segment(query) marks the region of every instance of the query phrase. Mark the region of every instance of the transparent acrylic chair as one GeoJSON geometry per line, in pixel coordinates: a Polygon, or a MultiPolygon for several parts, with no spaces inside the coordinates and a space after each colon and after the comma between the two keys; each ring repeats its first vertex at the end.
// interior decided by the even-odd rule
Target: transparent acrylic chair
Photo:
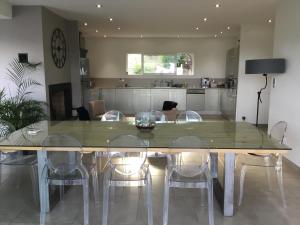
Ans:
{"type": "Polygon", "coordinates": [[[107,112],[102,116],[102,117],[101,121],[105,121],[112,122],[122,121],[125,120],[125,116],[122,112],[114,110],[111,111],[107,112]]]}
{"type": "MultiPolygon", "coordinates": [[[[64,193],[64,185],[80,185],[83,187],[84,221],[84,225],[89,225],[89,174],[87,169],[82,163],[82,152],[81,145],[79,141],[73,137],[66,135],[50,135],[43,141],[42,145],[44,151],[47,151],[47,161],[45,166],[43,169],[41,177],[42,182],[45,182],[45,185],[56,185],[61,187],[60,190],[61,194],[64,193]],[[56,147],[58,146],[71,148],[72,151],[67,152],[59,151],[49,151],[52,147],[56,147]]],[[[46,195],[44,192],[41,201],[42,206],[41,211],[40,224],[43,225],[45,224],[46,211],[44,207],[46,200],[46,195]]]]}
{"type": "Polygon", "coordinates": [[[203,121],[201,116],[196,112],[192,111],[184,111],[186,112],[181,112],[178,116],[176,120],[176,123],[180,124],[180,123],[197,122],[201,122],[203,121]]]}
{"type": "MultiPolygon", "coordinates": [[[[168,123],[168,119],[166,115],[163,112],[159,111],[151,111],[151,112],[155,117],[156,120],[155,123],[158,124],[168,123]]],[[[166,157],[167,155],[163,153],[159,152],[148,152],[148,158],[155,157],[166,157]]]]}
{"type": "Polygon", "coordinates": [[[104,176],[103,189],[103,208],[102,225],[108,225],[108,217],[109,199],[110,187],[120,187],[141,186],[145,186],[147,189],[147,199],[148,221],[148,225],[153,225],[152,202],[152,180],[148,165],[146,163],[147,156],[146,145],[144,141],[139,138],[135,136],[129,135],[120,135],[108,141],[108,165],[105,172],[104,176]],[[126,151],[134,147],[137,151],[133,153],[127,152],[117,152],[113,149],[117,147],[122,148],[126,151]]]}
{"type": "Polygon", "coordinates": [[[165,177],[164,196],[163,219],[163,225],[168,225],[169,200],[169,194],[170,188],[190,188],[207,189],[208,199],[208,215],[209,225],[214,225],[214,219],[213,196],[213,179],[210,174],[209,166],[210,160],[209,147],[207,142],[195,136],[184,136],[178,138],[174,140],[172,144],[172,148],[183,148],[187,149],[200,148],[205,150],[198,151],[200,153],[192,153],[186,152],[178,154],[168,155],[168,162],[165,177]]]}
{"type": "MultiPolygon", "coordinates": [[[[282,165],[282,154],[249,154],[240,161],[241,166],[240,179],[240,190],[238,203],[239,207],[242,203],[244,192],[244,185],[246,173],[248,168],[251,167],[259,168],[260,167],[266,169],[267,180],[269,187],[271,190],[270,169],[274,169],[277,176],[277,181],[279,188],[281,196],[282,203],[284,208],[287,208],[286,202],[283,184],[282,165]]],[[[277,141],[282,144],[284,140],[287,127],[287,123],[284,121],[280,121],[274,125],[270,131],[269,136],[277,141]]]]}
{"type": "MultiPolygon", "coordinates": [[[[36,204],[38,204],[38,198],[37,177],[37,160],[36,155],[24,155],[22,151],[2,152],[0,150],[0,165],[8,166],[12,166],[16,168],[17,169],[19,169],[19,167],[25,166],[30,168],[30,173],[32,185],[33,193],[33,198],[36,204]]],[[[10,135],[15,131],[15,129],[13,125],[6,121],[2,120],[0,120],[0,142],[3,140],[9,140],[10,135]]],[[[18,183],[17,187],[19,187],[21,178],[19,172],[16,173],[18,183]]],[[[1,166],[0,168],[0,182],[1,180],[1,166]]]]}
{"type": "Polygon", "coordinates": [[[167,123],[168,120],[167,117],[163,112],[159,111],[151,111],[152,114],[154,114],[156,121],[157,124],[162,123],[167,123]]]}

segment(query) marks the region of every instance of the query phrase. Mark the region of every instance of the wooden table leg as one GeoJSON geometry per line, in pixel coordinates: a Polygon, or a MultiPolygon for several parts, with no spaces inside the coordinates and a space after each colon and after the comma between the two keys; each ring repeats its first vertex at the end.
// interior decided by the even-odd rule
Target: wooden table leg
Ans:
{"type": "Polygon", "coordinates": [[[223,210],[224,216],[233,216],[234,214],[234,180],[235,160],[235,153],[225,153],[225,157],[224,180],[224,212],[223,210]]]}
{"type": "Polygon", "coordinates": [[[42,203],[41,199],[43,198],[43,194],[47,195],[46,196],[45,200],[46,198],[45,206],[46,212],[49,212],[50,208],[49,205],[49,194],[48,185],[45,185],[44,181],[43,183],[41,177],[42,176],[42,172],[46,164],[47,156],[47,152],[45,151],[37,151],[38,167],[38,173],[39,187],[40,205],[40,209],[42,209],[42,203]]]}

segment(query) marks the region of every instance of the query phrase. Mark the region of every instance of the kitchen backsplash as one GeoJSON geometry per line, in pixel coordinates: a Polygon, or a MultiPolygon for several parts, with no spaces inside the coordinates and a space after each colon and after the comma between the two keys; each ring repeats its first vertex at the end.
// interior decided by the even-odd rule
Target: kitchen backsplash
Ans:
{"type": "MultiPolygon", "coordinates": [[[[185,78],[187,79],[178,78],[180,79],[169,79],[165,78],[165,79],[143,78],[144,79],[138,78],[123,79],[115,78],[92,78],[91,80],[92,82],[94,87],[108,88],[119,87],[151,87],[155,86],[159,87],[159,86],[163,87],[172,85],[176,85],[191,88],[199,88],[201,85],[201,79],[194,79],[196,78],[191,79],[185,78]]],[[[225,79],[223,78],[211,78],[210,81],[214,81],[213,82],[216,86],[219,85],[224,85],[225,83],[225,79]]]]}

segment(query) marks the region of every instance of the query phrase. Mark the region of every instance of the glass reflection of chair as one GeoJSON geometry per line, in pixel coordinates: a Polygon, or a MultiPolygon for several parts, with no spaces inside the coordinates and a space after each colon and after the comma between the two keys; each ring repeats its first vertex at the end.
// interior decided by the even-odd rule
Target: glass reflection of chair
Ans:
{"type": "MultiPolygon", "coordinates": [[[[13,166],[17,169],[19,168],[17,167],[25,166],[30,168],[30,173],[33,191],[33,196],[35,203],[38,203],[38,198],[37,177],[37,162],[36,155],[23,155],[23,151],[1,152],[0,150],[0,165],[9,166],[13,166]]],[[[10,136],[15,130],[14,126],[8,122],[3,120],[0,120],[0,142],[5,140],[9,142],[10,136]]],[[[17,177],[18,187],[20,186],[21,177],[19,172],[18,172],[14,175],[17,177]]],[[[0,183],[1,181],[1,166],[0,168],[0,183]]]]}
{"type": "MultiPolygon", "coordinates": [[[[240,206],[243,199],[245,178],[248,167],[261,168],[265,168],[266,172],[269,189],[272,187],[271,182],[270,173],[270,169],[274,169],[277,176],[277,181],[279,188],[284,209],[287,207],[286,202],[283,184],[282,165],[282,154],[278,153],[279,154],[249,154],[240,160],[241,167],[240,178],[240,192],[238,204],[240,206]]],[[[281,121],[274,125],[270,131],[269,137],[278,141],[282,145],[284,140],[287,127],[287,122],[281,121]]]]}
{"type": "Polygon", "coordinates": [[[102,116],[102,121],[114,122],[123,121],[125,120],[125,116],[122,112],[114,110],[107,112],[102,116]]]}
{"type": "Polygon", "coordinates": [[[145,142],[139,138],[135,136],[129,135],[120,135],[108,141],[108,165],[105,172],[104,176],[103,187],[103,210],[102,225],[108,225],[109,205],[109,199],[110,187],[120,187],[141,186],[145,186],[147,189],[147,199],[148,221],[148,225],[153,225],[152,204],[152,180],[148,165],[145,163],[147,158],[147,154],[145,142]],[[129,149],[134,147],[138,152],[133,153],[125,152],[117,152],[113,149],[118,147],[123,148],[125,151],[129,149]]]}
{"type": "Polygon", "coordinates": [[[192,111],[184,111],[186,112],[181,112],[178,116],[176,120],[176,123],[180,124],[181,123],[197,122],[201,122],[203,121],[201,116],[196,112],[192,111]]]}
{"type": "MultiPolygon", "coordinates": [[[[41,182],[45,182],[45,186],[49,185],[53,185],[60,186],[61,198],[64,193],[64,185],[81,185],[83,188],[84,221],[84,225],[89,225],[89,175],[88,171],[82,162],[82,158],[81,145],[79,141],[73,137],[66,135],[50,135],[42,142],[43,150],[47,152],[47,159],[46,164],[42,171],[41,182]],[[63,151],[48,151],[50,147],[55,147],[57,146],[70,148],[72,151],[65,152],[63,151]]],[[[45,208],[46,197],[46,193],[43,193],[41,201],[41,225],[45,224],[46,209],[45,208]]],[[[93,177],[93,181],[96,182],[97,177],[97,173],[92,173],[93,177]]],[[[94,183],[94,191],[99,187],[95,187],[95,185],[99,185],[94,183]]],[[[95,199],[99,198],[95,195],[95,199]]],[[[94,194],[98,194],[95,191],[94,194]]]]}
{"type": "Polygon", "coordinates": [[[186,152],[178,154],[168,155],[168,162],[165,177],[164,197],[163,218],[163,225],[168,225],[169,201],[169,194],[170,188],[192,188],[207,189],[208,199],[208,213],[209,225],[213,225],[214,223],[213,193],[213,180],[210,174],[209,166],[210,160],[209,147],[207,142],[195,136],[185,136],[177,138],[173,141],[172,148],[183,148],[188,149],[199,148],[204,149],[198,152],[200,153],[190,153],[186,152]]]}

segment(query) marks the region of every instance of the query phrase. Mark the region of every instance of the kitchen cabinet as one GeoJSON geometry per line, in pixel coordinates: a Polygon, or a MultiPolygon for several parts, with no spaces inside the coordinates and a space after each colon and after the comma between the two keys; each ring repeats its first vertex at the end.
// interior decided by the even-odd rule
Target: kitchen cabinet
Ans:
{"type": "Polygon", "coordinates": [[[150,89],[133,89],[133,96],[132,100],[133,106],[133,113],[135,114],[138,112],[146,112],[151,111],[150,108],[151,107],[150,102],[151,98],[150,97],[150,93],[151,95],[150,89]]]}
{"type": "Polygon", "coordinates": [[[151,94],[150,101],[151,107],[150,105],[151,110],[157,111],[161,111],[163,106],[163,102],[169,100],[169,89],[151,89],[151,94]]]}
{"type": "Polygon", "coordinates": [[[182,110],[186,110],[186,89],[166,88],[106,88],[100,90],[100,99],[105,100],[106,110],[118,110],[124,113],[133,115],[139,112],[152,111],[150,110],[161,111],[162,109],[164,101],[174,101],[178,103],[177,109],[182,110]]]}
{"type": "Polygon", "coordinates": [[[115,109],[116,93],[116,89],[109,88],[107,89],[101,89],[101,99],[105,101],[105,106],[107,111],[113,110],[115,109]]]}
{"type": "Polygon", "coordinates": [[[100,89],[98,88],[94,88],[92,89],[83,89],[83,106],[87,109],[89,109],[89,102],[95,100],[99,100],[100,98],[100,89]]]}
{"type": "Polygon", "coordinates": [[[122,88],[118,89],[114,89],[116,90],[115,109],[120,111],[124,113],[125,114],[133,114],[135,113],[133,107],[133,89],[127,88],[122,88]]]}
{"type": "Polygon", "coordinates": [[[169,100],[172,101],[173,101],[178,103],[177,108],[179,110],[186,110],[186,89],[170,89],[169,92],[169,100]]]}
{"type": "Polygon", "coordinates": [[[221,93],[220,100],[221,111],[224,117],[225,117],[230,120],[235,120],[236,112],[236,89],[223,89],[221,93]]]}
{"type": "Polygon", "coordinates": [[[234,78],[238,76],[239,64],[239,47],[235,47],[237,48],[233,48],[227,51],[226,62],[226,77],[229,78],[234,78]]]}
{"type": "Polygon", "coordinates": [[[205,113],[208,114],[221,114],[220,107],[220,92],[218,88],[207,88],[209,89],[205,89],[205,113]]]}

